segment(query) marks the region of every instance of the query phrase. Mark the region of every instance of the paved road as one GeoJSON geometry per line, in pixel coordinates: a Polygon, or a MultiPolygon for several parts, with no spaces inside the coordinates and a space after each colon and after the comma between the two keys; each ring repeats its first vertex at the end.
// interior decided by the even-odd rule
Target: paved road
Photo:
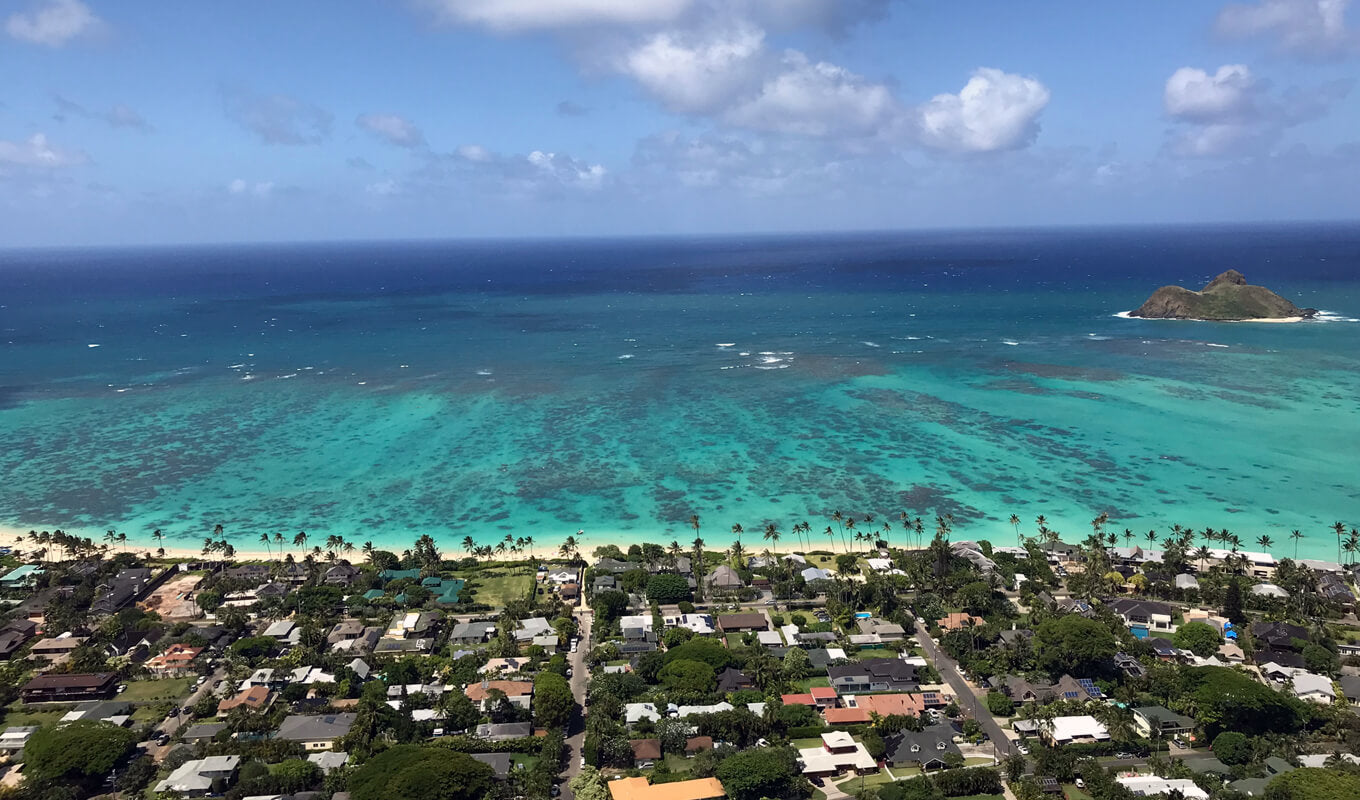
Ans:
{"type": "Polygon", "coordinates": [[[995,746],[999,759],[1005,759],[1012,751],[1012,743],[974,691],[963,678],[955,661],[938,647],[930,637],[925,625],[917,619],[915,626],[917,639],[929,659],[933,663],[943,679],[954,689],[957,704],[979,722],[983,730],[995,746]]]}
{"type": "MultiPolygon", "coordinates": [[[[578,614],[580,621],[578,634],[581,640],[581,645],[576,653],[568,655],[568,661],[573,673],[569,682],[577,704],[577,711],[573,713],[566,741],[567,747],[567,764],[561,775],[565,782],[579,774],[584,740],[584,724],[585,692],[589,677],[585,661],[593,620],[593,612],[583,607],[578,614]]],[[[564,784],[561,789],[563,798],[572,799],[572,791],[564,784]]]]}
{"type": "MultiPolygon", "coordinates": [[[[155,744],[156,737],[162,732],[173,737],[180,728],[191,724],[191,715],[172,713],[152,730],[148,741],[141,743],[142,747],[158,764],[173,745],[162,747],[155,744]]],[[[186,699],[179,701],[176,711],[183,707],[191,707],[204,695],[212,692],[217,683],[225,677],[227,669],[223,666],[216,669],[203,684],[197,687],[186,699]]]]}

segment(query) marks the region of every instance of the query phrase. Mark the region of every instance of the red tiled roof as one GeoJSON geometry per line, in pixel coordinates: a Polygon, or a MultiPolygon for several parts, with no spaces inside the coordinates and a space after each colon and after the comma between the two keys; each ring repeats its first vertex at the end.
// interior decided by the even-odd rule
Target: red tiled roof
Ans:
{"type": "Polygon", "coordinates": [[[814,699],[832,699],[838,696],[837,691],[832,687],[812,687],[809,692],[814,699]]]}
{"type": "Polygon", "coordinates": [[[825,722],[830,725],[860,724],[869,722],[871,718],[868,710],[864,708],[830,708],[824,710],[823,715],[825,722]]]}
{"type": "Polygon", "coordinates": [[[816,706],[816,701],[812,695],[804,693],[805,694],[787,694],[780,696],[784,705],[799,705],[816,706]]]}

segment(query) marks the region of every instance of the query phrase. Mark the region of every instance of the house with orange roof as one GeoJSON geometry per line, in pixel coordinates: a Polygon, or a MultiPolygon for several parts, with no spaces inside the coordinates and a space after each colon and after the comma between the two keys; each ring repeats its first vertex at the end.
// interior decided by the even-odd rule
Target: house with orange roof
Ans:
{"type": "Polygon", "coordinates": [[[811,687],[809,693],[819,708],[832,708],[837,705],[838,697],[837,691],[831,687],[811,687]]]}
{"type": "Polygon", "coordinates": [[[533,683],[529,681],[484,680],[479,683],[472,683],[467,686],[465,693],[468,698],[485,709],[486,704],[493,690],[503,693],[511,704],[523,708],[531,708],[533,688],[533,683]]]}
{"type": "Polygon", "coordinates": [[[810,693],[799,693],[795,694],[787,694],[781,695],[781,700],[784,705],[802,705],[816,708],[818,705],[817,699],[810,693]]]}
{"type": "Polygon", "coordinates": [[[719,800],[726,797],[726,792],[720,781],[715,778],[706,778],[657,784],[649,784],[647,777],[630,777],[608,782],[608,786],[612,800],[719,800]]]}
{"type": "MultiPolygon", "coordinates": [[[[884,717],[892,715],[917,716],[924,712],[926,705],[924,699],[920,694],[908,693],[895,693],[891,694],[859,695],[853,698],[854,706],[884,717]]],[[[851,705],[851,698],[846,698],[847,708],[851,705]]]]}
{"type": "Polygon", "coordinates": [[[217,716],[226,716],[231,710],[240,707],[255,711],[263,710],[271,703],[273,693],[266,685],[256,685],[242,691],[230,698],[223,699],[219,702],[217,716]]]}
{"type": "Polygon", "coordinates": [[[845,708],[828,708],[823,710],[823,718],[827,725],[847,725],[866,724],[871,721],[870,709],[859,707],[847,707],[845,708]]]}
{"type": "Polygon", "coordinates": [[[172,645],[163,652],[147,660],[145,665],[148,670],[161,676],[176,675],[188,670],[191,666],[193,661],[204,651],[205,647],[194,647],[179,643],[172,645]]]}
{"type": "Polygon", "coordinates": [[[947,615],[937,621],[940,628],[946,631],[963,630],[972,627],[984,626],[985,622],[984,618],[961,612],[954,612],[947,615]]]}

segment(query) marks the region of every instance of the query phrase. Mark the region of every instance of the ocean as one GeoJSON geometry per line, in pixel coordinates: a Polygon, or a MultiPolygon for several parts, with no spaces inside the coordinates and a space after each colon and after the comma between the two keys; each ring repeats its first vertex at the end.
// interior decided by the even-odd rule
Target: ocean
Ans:
{"type": "Polygon", "coordinates": [[[259,533],[307,531],[313,544],[333,534],[399,551],[426,532],[454,553],[465,536],[491,544],[510,534],[552,547],[583,529],[587,544],[692,541],[691,514],[710,548],[725,546],[740,523],[752,548],[769,521],[792,543],[794,522],[809,521],[818,547],[836,509],[907,545],[898,515],[954,515],[954,537],[1014,544],[1013,513],[1030,534],[1039,514],[1071,542],[1085,538],[1097,513],[1108,512],[1111,530],[1165,534],[1173,524],[1230,529],[1251,549],[1266,534],[1276,555],[1337,558],[1332,523],[1360,524],[1360,224],[937,232],[665,239],[413,242],[0,251],[0,526],[118,532],[145,546],[158,528],[169,545],[195,548],[219,523],[239,550],[258,550],[259,533]],[[1198,287],[1230,267],[1296,301],[1328,311],[1328,321],[1297,324],[1228,324],[1117,318],[1164,283],[1198,287]]]}

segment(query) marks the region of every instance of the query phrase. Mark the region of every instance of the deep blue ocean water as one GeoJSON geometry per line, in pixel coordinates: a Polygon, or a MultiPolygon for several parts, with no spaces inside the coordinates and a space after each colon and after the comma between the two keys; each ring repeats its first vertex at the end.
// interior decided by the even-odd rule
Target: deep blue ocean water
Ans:
{"type": "Polygon", "coordinates": [[[954,513],[957,537],[1013,541],[1010,513],[1030,522],[1040,513],[1071,539],[1081,539],[1100,510],[1140,536],[1175,524],[1232,529],[1248,543],[1269,534],[1279,555],[1293,555],[1288,530],[1304,530],[1300,554],[1336,557],[1332,521],[1360,521],[1360,323],[1359,225],[954,232],[782,237],[389,243],[3,251],[0,265],[0,526],[123,531],[140,543],[159,527],[171,543],[194,546],[219,522],[242,549],[264,532],[307,530],[315,541],[332,533],[402,549],[424,532],[454,548],[465,535],[490,543],[509,533],[547,545],[585,528],[591,542],[690,540],[689,515],[698,513],[709,545],[726,544],[734,522],[754,530],[806,520],[820,532],[832,510],[897,523],[898,514],[954,513]],[[1163,283],[1198,287],[1230,267],[1304,305],[1333,311],[1335,321],[1286,326],[1118,319],[1163,283]]]}

